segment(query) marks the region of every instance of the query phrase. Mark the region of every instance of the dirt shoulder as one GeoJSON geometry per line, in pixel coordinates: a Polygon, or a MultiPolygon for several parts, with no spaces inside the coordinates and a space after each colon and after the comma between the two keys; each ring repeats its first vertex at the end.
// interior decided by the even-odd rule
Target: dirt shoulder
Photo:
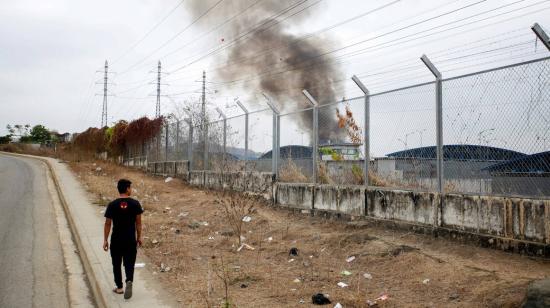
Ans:
{"type": "Polygon", "coordinates": [[[185,307],[219,307],[225,296],[225,282],[231,303],[238,307],[312,307],[312,294],[326,293],[334,306],[338,301],[345,307],[368,307],[368,302],[387,294],[387,299],[378,301],[379,307],[516,307],[521,303],[529,281],[550,276],[550,262],[467,245],[427,236],[384,229],[366,224],[360,227],[341,221],[334,221],[294,213],[259,202],[255,205],[250,221],[243,224],[244,241],[255,250],[244,248],[238,252],[237,236],[233,234],[224,209],[216,201],[216,193],[191,187],[176,178],[166,183],[164,178],[153,177],[138,171],[102,162],[90,163],[71,163],[71,168],[96,200],[99,209],[116,196],[116,180],[123,177],[132,180],[136,198],[144,205],[144,247],[142,251],[153,263],[145,265],[152,267],[157,277],[179,300],[185,307]],[[298,256],[289,256],[290,248],[297,248],[298,256]],[[339,281],[345,283],[347,287],[338,286],[339,281]],[[346,262],[353,255],[354,261],[346,262]]]}

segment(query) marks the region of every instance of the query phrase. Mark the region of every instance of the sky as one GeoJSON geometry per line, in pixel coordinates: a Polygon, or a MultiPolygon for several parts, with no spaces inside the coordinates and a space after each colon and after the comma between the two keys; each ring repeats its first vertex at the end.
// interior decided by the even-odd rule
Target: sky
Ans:
{"type": "MultiPolygon", "coordinates": [[[[162,114],[177,113],[176,107],[199,99],[202,71],[206,70],[208,109],[219,107],[230,116],[240,113],[233,102],[237,97],[253,111],[266,108],[261,92],[255,83],[227,82],[216,69],[227,65],[228,44],[241,33],[221,24],[241,8],[258,0],[222,1],[203,17],[194,22],[198,14],[190,9],[200,2],[202,7],[210,7],[220,0],[117,0],[52,0],[48,1],[26,0],[10,1],[0,0],[0,134],[4,134],[6,124],[41,124],[61,132],[80,132],[91,126],[99,126],[101,121],[104,61],[109,60],[109,89],[108,104],[109,124],[121,119],[131,120],[144,115],[154,116],[156,97],[155,79],[158,60],[162,62],[162,114]],[[209,50],[221,50],[208,57],[209,50]]],[[[432,81],[433,77],[419,59],[422,54],[427,54],[446,77],[450,77],[550,55],[535,38],[530,28],[535,21],[550,29],[550,1],[522,0],[449,0],[439,1],[417,0],[386,1],[332,0],[285,0],[289,5],[303,1],[296,9],[312,6],[292,17],[279,16],[283,30],[299,38],[308,35],[322,44],[322,50],[334,56],[339,72],[332,79],[336,81],[335,90],[339,98],[357,97],[362,93],[350,79],[357,74],[373,94],[421,82],[432,81]]],[[[433,128],[422,123],[433,119],[431,114],[409,119],[410,126],[403,130],[401,122],[379,116],[377,126],[380,136],[391,135],[392,146],[379,147],[377,155],[401,147],[410,147],[408,133],[417,147],[420,143],[431,144],[433,128]]],[[[256,122],[256,147],[259,152],[270,147],[268,115],[251,120],[256,122]]],[[[304,129],[289,121],[282,135],[282,144],[311,143],[304,129]]],[[[393,98],[384,98],[372,113],[405,112],[411,105],[393,98]]],[[[276,0],[261,0],[257,5],[233,20],[261,13],[260,7],[276,0]]],[[[419,107],[430,99],[412,93],[409,100],[417,100],[419,107]]],[[[300,89],[292,89],[296,101],[304,101],[300,89]]],[[[471,135],[493,128],[486,123],[471,135]]],[[[540,120],[535,130],[544,130],[546,124],[540,120]]],[[[448,115],[450,128],[457,115],[448,115]]],[[[290,104],[283,108],[285,112],[293,111],[290,104]]],[[[352,103],[359,106],[355,111],[362,112],[361,103],[352,103]]],[[[467,137],[454,135],[455,140],[467,137]]]]}

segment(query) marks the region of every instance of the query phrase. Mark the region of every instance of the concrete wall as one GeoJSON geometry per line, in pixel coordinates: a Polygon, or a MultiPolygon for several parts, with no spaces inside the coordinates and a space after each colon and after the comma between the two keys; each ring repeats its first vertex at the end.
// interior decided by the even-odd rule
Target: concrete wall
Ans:
{"type": "Polygon", "coordinates": [[[329,211],[356,216],[365,215],[365,188],[361,186],[345,186],[323,185],[319,185],[314,188],[313,209],[325,211],[329,211]]]}
{"type": "Polygon", "coordinates": [[[211,171],[188,171],[189,162],[171,162],[147,163],[147,172],[186,178],[191,185],[215,189],[228,189],[263,194],[267,199],[272,199],[275,204],[286,208],[316,212],[341,214],[351,216],[362,216],[385,224],[400,225],[417,230],[426,230],[435,234],[450,235],[454,238],[462,238],[469,242],[475,242],[481,245],[516,251],[529,254],[550,257],[550,200],[530,198],[511,198],[491,196],[456,194],[449,193],[442,195],[431,192],[417,192],[384,188],[349,185],[318,185],[274,182],[273,173],[245,172],[232,172],[222,173],[211,171]]]}
{"type": "Polygon", "coordinates": [[[364,216],[387,223],[402,224],[441,234],[451,234],[453,238],[457,237],[466,239],[470,242],[474,241],[485,246],[493,246],[502,249],[550,257],[550,205],[550,200],[454,194],[441,195],[436,193],[383,189],[372,187],[323,185],[275,183],[274,203],[282,207],[335,213],[353,216],[364,216]]]}

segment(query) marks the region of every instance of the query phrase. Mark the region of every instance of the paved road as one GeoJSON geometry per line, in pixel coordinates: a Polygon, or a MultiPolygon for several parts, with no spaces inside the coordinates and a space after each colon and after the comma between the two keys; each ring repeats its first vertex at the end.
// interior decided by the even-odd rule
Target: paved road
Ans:
{"type": "Polygon", "coordinates": [[[55,211],[52,197],[48,188],[47,172],[41,162],[28,159],[23,159],[0,155],[0,307],[69,307],[67,272],[63,257],[63,252],[58,230],[55,211]]]}

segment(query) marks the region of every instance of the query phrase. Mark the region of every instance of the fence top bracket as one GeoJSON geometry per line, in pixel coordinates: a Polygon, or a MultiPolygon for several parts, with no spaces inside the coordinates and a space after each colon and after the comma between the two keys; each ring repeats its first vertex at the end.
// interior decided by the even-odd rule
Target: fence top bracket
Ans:
{"type": "Polygon", "coordinates": [[[302,92],[312,106],[315,107],[319,105],[315,98],[305,89],[303,89],[302,92]]]}
{"type": "Polygon", "coordinates": [[[550,38],[540,25],[537,23],[535,23],[531,28],[532,30],[545,46],[550,52],[550,38]]]}
{"type": "Polygon", "coordinates": [[[269,96],[264,93],[261,94],[266,98],[266,102],[267,104],[270,108],[275,114],[279,115],[280,113],[278,109],[273,103],[269,96]]]}
{"type": "Polygon", "coordinates": [[[216,110],[219,114],[224,120],[227,119],[227,118],[224,112],[218,107],[216,107],[216,110]]]}
{"type": "Polygon", "coordinates": [[[249,112],[247,108],[243,105],[239,99],[235,99],[235,101],[234,102],[242,109],[245,114],[248,114],[249,112]]]}
{"type": "Polygon", "coordinates": [[[437,79],[441,79],[442,78],[442,74],[440,72],[435,66],[429,59],[425,54],[420,57],[422,61],[428,68],[437,79]]]}
{"type": "Polygon", "coordinates": [[[354,76],[353,74],[352,79],[354,82],[360,89],[365,95],[369,95],[370,93],[366,86],[365,86],[355,74],[354,76]]]}

